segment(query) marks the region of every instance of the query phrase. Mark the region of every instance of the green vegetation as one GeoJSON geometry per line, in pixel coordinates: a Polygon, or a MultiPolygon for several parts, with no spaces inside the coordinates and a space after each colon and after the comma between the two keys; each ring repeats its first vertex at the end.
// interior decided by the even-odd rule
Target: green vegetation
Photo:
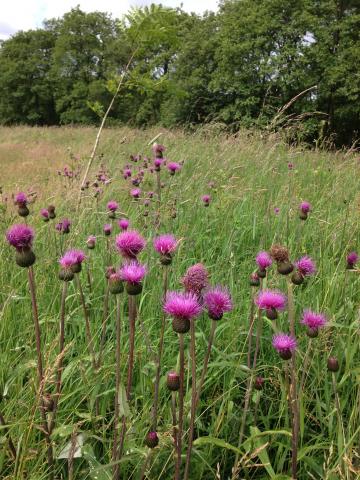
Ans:
{"type": "MultiPolygon", "coordinates": [[[[346,253],[359,249],[359,161],[353,153],[331,153],[286,147],[279,138],[263,140],[240,131],[235,136],[218,134],[213,126],[206,126],[191,135],[178,131],[165,131],[160,139],[170,160],[184,163],[181,170],[171,177],[165,168],[161,171],[162,189],[161,227],[156,229],[157,207],[156,194],[148,207],[143,206],[148,191],[156,191],[156,177],[147,170],[140,186],[142,192],[140,201],[130,199],[131,182],[123,179],[123,168],[127,163],[135,173],[144,161],[130,162],[130,154],[152,156],[148,143],[158,134],[158,130],[106,129],[89,180],[93,182],[102,162],[112,180],[97,198],[93,186],[84,191],[80,211],[75,210],[81,175],[72,179],[56,174],[66,165],[75,173],[83,164],[96,128],[0,128],[1,159],[11,159],[2,188],[0,254],[0,411],[4,415],[17,452],[17,462],[11,460],[3,426],[1,430],[0,478],[47,480],[46,448],[38,405],[35,339],[26,270],[15,265],[14,252],[4,239],[6,228],[20,221],[10,195],[29,189],[37,194],[26,222],[36,230],[34,245],[37,260],[34,266],[44,356],[45,390],[53,392],[58,350],[61,291],[64,284],[58,278],[60,248],[84,248],[88,235],[97,235],[97,246],[88,253],[81,275],[97,353],[102,329],[107,253],[103,225],[109,221],[105,206],[109,200],[117,200],[121,213],[149,242],[140,259],[149,267],[139,302],[132,401],[126,403],[123,389],[120,415],[126,414],[128,429],[121,465],[121,478],[138,479],[148,451],[143,442],[150,427],[156,369],[152,352],[157,350],[161,322],[162,268],[151,244],[157,232],[171,232],[181,241],[169,273],[169,289],[180,290],[180,279],[189,266],[201,261],[210,271],[211,283],[229,287],[235,308],[217,323],[215,340],[197,412],[190,479],[230,478],[236,454],[241,458],[240,478],[290,480],[291,430],[284,363],[270,344],[275,324],[264,316],[256,374],[264,378],[264,388],[251,394],[243,441],[237,448],[248,378],[247,349],[253,287],[249,287],[249,275],[256,270],[255,254],[277,242],[287,246],[293,261],[306,253],[315,260],[318,272],[303,285],[294,286],[296,333],[298,341],[296,356],[298,382],[305,372],[304,387],[299,396],[300,430],[297,479],[358,479],[360,450],[359,269],[346,270],[346,253]],[[316,338],[310,339],[300,321],[304,308],[326,313],[329,323],[316,338]],[[336,407],[331,373],[326,370],[329,355],[338,357],[340,368],[334,375],[339,399],[340,417],[336,407]],[[57,219],[44,224],[38,212],[52,203],[56,206],[57,219]],[[72,222],[69,235],[59,236],[53,225],[67,216],[72,222]],[[313,205],[306,221],[299,220],[299,203],[305,199],[313,205]],[[205,208],[200,196],[211,194],[211,204],[205,208]],[[92,291],[86,287],[88,265],[92,276],[92,291]],[[304,368],[305,356],[311,341],[308,368],[304,368]]],[[[75,281],[68,285],[65,322],[67,347],[64,358],[63,385],[53,437],[57,478],[110,480],[114,414],[115,368],[115,299],[111,298],[103,362],[99,372],[94,372],[87,346],[84,317],[75,281]],[[71,440],[84,443],[78,457],[71,459],[71,440]]],[[[179,365],[178,339],[167,318],[160,388],[158,433],[160,442],[148,460],[146,479],[172,479],[174,472],[170,394],[165,385],[165,374],[179,365]]],[[[197,378],[200,374],[211,323],[204,313],[196,322],[197,378]]],[[[185,335],[185,433],[189,427],[191,388],[190,337],[185,335]]],[[[128,346],[127,300],[124,295],[122,307],[122,377],[125,383],[128,346]]],[[[286,291],[286,280],[272,267],[265,282],[268,287],[286,291]]],[[[281,331],[289,332],[287,311],[280,314],[276,324],[281,331]]],[[[112,248],[112,264],[119,265],[121,256],[112,248]]],[[[120,229],[114,221],[111,245],[120,229]]]]}
{"type": "Polygon", "coordinates": [[[97,123],[109,104],[120,75],[125,73],[124,83],[109,118],[110,123],[143,126],[159,124],[169,127],[178,125],[193,126],[214,121],[233,131],[254,126],[269,131],[284,129],[290,142],[303,141],[328,146],[352,145],[356,141],[360,125],[360,8],[357,0],[223,0],[218,13],[201,16],[159,6],[132,10],[121,20],[113,19],[109,14],[97,12],[86,14],[76,7],[61,18],[45,21],[42,29],[18,33],[0,45],[0,124],[17,124],[44,125],[97,123]]]}

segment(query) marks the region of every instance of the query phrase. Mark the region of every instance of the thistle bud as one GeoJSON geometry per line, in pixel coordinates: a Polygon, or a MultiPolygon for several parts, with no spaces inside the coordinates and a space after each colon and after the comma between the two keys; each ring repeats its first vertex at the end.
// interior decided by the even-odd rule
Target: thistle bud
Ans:
{"type": "Polygon", "coordinates": [[[264,383],[264,378],[262,377],[256,377],[255,381],[254,386],[255,389],[261,391],[263,389],[264,383]]]}
{"type": "Polygon", "coordinates": [[[31,266],[35,263],[36,259],[34,252],[29,248],[24,248],[16,251],[15,258],[16,264],[21,267],[26,268],[31,266]]]}
{"type": "Polygon", "coordinates": [[[339,369],[339,363],[337,358],[332,356],[330,357],[329,357],[327,361],[327,365],[328,371],[335,372],[337,372],[339,369]]]}
{"type": "Polygon", "coordinates": [[[152,449],[156,447],[159,443],[159,439],[157,433],[154,431],[150,431],[146,436],[145,441],[145,445],[152,449]]]}
{"type": "Polygon", "coordinates": [[[168,371],[166,382],[167,388],[171,391],[176,391],[180,389],[180,378],[179,374],[175,371],[170,371],[169,373],[168,371]]]}
{"type": "Polygon", "coordinates": [[[174,332],[181,334],[187,333],[190,329],[190,320],[182,318],[174,317],[172,320],[172,324],[174,332]]]}

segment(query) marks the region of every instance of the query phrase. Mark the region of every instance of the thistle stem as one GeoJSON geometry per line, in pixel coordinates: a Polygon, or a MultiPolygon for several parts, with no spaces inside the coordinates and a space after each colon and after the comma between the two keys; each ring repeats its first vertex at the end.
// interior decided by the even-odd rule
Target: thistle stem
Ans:
{"type": "Polygon", "coordinates": [[[95,372],[97,366],[96,363],[94,348],[93,343],[93,338],[91,333],[91,329],[88,309],[86,305],[85,299],[82,288],[80,279],[79,274],[75,274],[75,276],[79,292],[85,320],[85,329],[87,340],[87,345],[89,353],[91,357],[93,367],[95,372]]]}
{"type": "MultiPolygon", "coordinates": [[[[292,436],[291,440],[292,450],[292,458],[291,465],[292,479],[297,480],[297,459],[298,447],[299,425],[298,400],[296,382],[297,381],[296,374],[296,358],[294,352],[290,360],[291,364],[291,369],[290,374],[291,378],[290,391],[290,399],[292,414],[292,436]]],[[[289,328],[292,336],[295,337],[295,311],[293,289],[292,283],[290,277],[287,275],[288,305],[289,328]]]]}
{"type": "MultiPolygon", "coordinates": [[[[156,362],[156,374],[154,390],[154,401],[152,415],[152,428],[155,432],[157,428],[158,414],[159,387],[161,372],[161,363],[163,350],[166,321],[165,313],[163,313],[162,316],[160,335],[158,351],[156,362]]],[[[165,266],[163,273],[163,299],[165,299],[168,287],[168,267],[165,266]]]]}
{"type": "Polygon", "coordinates": [[[179,370],[179,377],[180,382],[179,395],[179,406],[178,425],[177,448],[177,460],[175,470],[175,480],[179,480],[180,478],[181,461],[182,445],[183,416],[184,414],[184,370],[185,366],[184,343],[184,338],[183,334],[178,334],[179,342],[180,363],[179,370]]]}
{"type": "Polygon", "coordinates": [[[49,471],[49,480],[54,479],[54,468],[53,451],[50,436],[49,428],[47,420],[43,397],[44,381],[42,356],[41,345],[41,334],[36,297],[35,280],[34,273],[31,265],[28,269],[28,276],[34,323],[36,345],[37,357],[37,367],[40,402],[40,408],[43,424],[43,428],[47,445],[47,455],[49,471]]]}
{"type": "Polygon", "coordinates": [[[191,406],[190,423],[188,439],[188,447],[187,451],[185,467],[184,480],[188,480],[189,475],[191,455],[193,443],[194,431],[195,425],[196,407],[197,401],[196,378],[196,345],[195,328],[195,324],[193,320],[190,323],[190,345],[191,363],[192,385],[191,406]]]}
{"type": "Polygon", "coordinates": [[[67,294],[68,286],[68,282],[64,281],[62,291],[60,309],[59,335],[59,359],[57,368],[56,385],[56,392],[54,402],[54,406],[50,429],[49,428],[50,434],[53,430],[55,425],[57,409],[61,392],[62,384],[61,385],[62,373],[62,369],[64,352],[65,342],[65,306],[67,294]]]}
{"type": "Polygon", "coordinates": [[[172,422],[173,432],[174,448],[175,454],[177,451],[177,424],[176,405],[176,392],[172,390],[171,397],[171,404],[172,422]]]}
{"type": "Polygon", "coordinates": [[[128,366],[127,383],[127,387],[126,392],[127,400],[130,401],[131,395],[132,384],[134,364],[134,357],[135,337],[136,319],[137,313],[135,297],[132,295],[128,295],[129,303],[129,326],[130,324],[129,333],[129,351],[128,366]]]}
{"type": "MultiPolygon", "coordinates": [[[[120,404],[119,403],[120,390],[121,376],[121,300],[120,295],[117,295],[116,300],[117,300],[116,307],[116,383],[115,388],[114,411],[114,433],[113,442],[112,461],[116,462],[118,458],[118,441],[119,419],[120,404]]],[[[119,464],[114,465],[114,478],[118,478],[119,464]]]]}
{"type": "Polygon", "coordinates": [[[109,284],[107,279],[106,284],[106,286],[104,298],[103,311],[103,318],[101,335],[97,365],[98,370],[101,366],[102,362],[102,357],[105,344],[106,336],[106,328],[108,319],[109,303],[109,284]]]}

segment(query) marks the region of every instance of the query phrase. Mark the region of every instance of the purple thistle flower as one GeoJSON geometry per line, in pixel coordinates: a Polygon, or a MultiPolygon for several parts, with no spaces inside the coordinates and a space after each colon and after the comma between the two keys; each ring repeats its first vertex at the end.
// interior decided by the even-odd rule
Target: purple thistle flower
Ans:
{"type": "Polygon", "coordinates": [[[125,178],[131,177],[132,173],[132,172],[130,168],[125,168],[123,172],[124,175],[124,179],[125,178]]]}
{"type": "Polygon", "coordinates": [[[280,209],[277,207],[275,207],[274,210],[274,212],[276,215],[280,213],[280,209]]]}
{"type": "Polygon", "coordinates": [[[358,252],[353,251],[349,253],[347,257],[347,265],[349,269],[355,268],[354,267],[358,261],[359,257],[357,253],[358,252]]]}
{"type": "Polygon", "coordinates": [[[88,248],[91,249],[93,249],[95,247],[96,243],[96,236],[92,235],[90,235],[87,239],[86,243],[88,248]]]}
{"type": "Polygon", "coordinates": [[[128,230],[130,231],[125,231],[116,237],[116,246],[120,253],[126,258],[134,259],[144,248],[146,244],[145,240],[137,231],[133,230],[128,230]]]}
{"type": "Polygon", "coordinates": [[[149,193],[148,191],[148,196],[150,199],[153,198],[154,194],[154,192],[150,191],[149,193]]]}
{"type": "Polygon", "coordinates": [[[211,196],[207,194],[206,194],[201,197],[201,198],[205,206],[208,206],[209,205],[211,200],[211,196]]]}
{"type": "Polygon", "coordinates": [[[41,209],[40,214],[42,218],[46,221],[49,220],[49,212],[46,208],[42,208],[44,209],[41,209]]]}
{"type": "Polygon", "coordinates": [[[83,251],[74,249],[70,249],[72,250],[68,250],[60,259],[59,262],[62,268],[67,269],[69,269],[75,266],[80,264],[84,261],[86,257],[83,251]]]}
{"type": "Polygon", "coordinates": [[[302,324],[307,326],[310,330],[315,331],[316,331],[320,328],[325,326],[327,324],[327,320],[325,315],[323,314],[314,312],[310,310],[304,310],[303,315],[301,321],[302,324]]]}
{"type": "Polygon", "coordinates": [[[31,248],[34,237],[34,233],[33,229],[28,226],[24,224],[16,224],[10,227],[6,233],[6,238],[9,244],[14,247],[19,251],[31,248]]]}
{"type": "Polygon", "coordinates": [[[177,319],[190,321],[199,315],[201,311],[201,307],[195,294],[191,292],[180,292],[172,291],[167,293],[164,304],[163,309],[166,314],[172,317],[177,319]]]}
{"type": "Polygon", "coordinates": [[[261,290],[255,300],[256,305],[262,310],[266,310],[266,316],[271,320],[275,320],[279,314],[277,312],[285,309],[286,303],[286,296],[282,292],[275,290],[261,290]]]}
{"type": "Polygon", "coordinates": [[[132,261],[122,266],[119,273],[120,273],[121,280],[128,282],[132,284],[137,284],[141,283],[147,272],[147,269],[145,265],[140,264],[136,261],[132,261]]]}
{"type": "Polygon", "coordinates": [[[111,212],[115,212],[118,208],[119,205],[118,204],[116,201],[109,201],[107,204],[107,209],[111,211],[111,212]]]}
{"type": "Polygon", "coordinates": [[[179,163],[175,162],[169,162],[167,165],[167,167],[170,172],[170,174],[174,175],[175,173],[181,169],[181,165],[179,163]]]}
{"type": "Polygon", "coordinates": [[[152,146],[152,150],[155,155],[159,153],[163,153],[166,149],[164,145],[155,143],[152,146]]]}
{"type": "Polygon", "coordinates": [[[207,287],[209,283],[209,275],[206,269],[203,264],[199,263],[189,267],[189,268],[184,276],[181,281],[186,291],[194,294],[199,297],[203,289],[207,287]]]}
{"type": "Polygon", "coordinates": [[[289,162],[288,165],[288,169],[291,170],[295,167],[294,166],[292,162],[289,162]]]}
{"type": "Polygon", "coordinates": [[[126,231],[128,229],[129,225],[129,220],[128,220],[124,218],[123,218],[118,221],[118,224],[121,229],[121,230],[126,231]]]}
{"type": "Polygon", "coordinates": [[[71,222],[67,219],[63,219],[62,221],[55,225],[56,230],[62,233],[66,234],[70,232],[70,230],[71,222]]]}
{"type": "Polygon", "coordinates": [[[24,192],[20,192],[16,194],[15,199],[15,204],[19,206],[26,206],[28,202],[28,200],[27,196],[24,192]]]}
{"type": "Polygon", "coordinates": [[[146,199],[144,201],[144,206],[147,207],[150,205],[150,200],[146,199]]]}
{"type": "Polygon", "coordinates": [[[301,201],[300,207],[299,207],[302,213],[303,212],[305,214],[309,213],[311,210],[311,204],[309,202],[305,201],[303,201],[302,203],[301,201]]]}
{"type": "Polygon", "coordinates": [[[138,199],[140,197],[141,191],[141,190],[137,188],[130,190],[130,194],[134,199],[138,199]]]}
{"type": "Polygon", "coordinates": [[[161,158],[155,158],[154,161],[154,166],[157,171],[161,169],[160,168],[163,163],[163,159],[161,158]]]}
{"type": "Polygon", "coordinates": [[[103,227],[104,234],[107,236],[109,236],[111,234],[112,230],[112,225],[110,224],[105,224],[103,227]]]}
{"type": "Polygon", "coordinates": [[[310,257],[306,256],[304,256],[299,259],[299,260],[295,262],[295,266],[302,276],[310,276],[316,273],[316,267],[314,262],[310,257]]]}
{"type": "Polygon", "coordinates": [[[272,340],[272,344],[274,348],[278,351],[279,355],[285,360],[290,359],[293,353],[297,347],[297,342],[295,337],[282,333],[280,333],[273,336],[272,340]]]}
{"type": "Polygon", "coordinates": [[[153,244],[155,249],[158,253],[163,255],[172,253],[176,250],[178,242],[174,236],[175,235],[169,234],[164,234],[159,236],[154,239],[153,244]]]}
{"type": "Polygon", "coordinates": [[[260,251],[256,257],[256,262],[259,268],[259,269],[264,270],[272,265],[272,261],[271,257],[268,252],[264,251],[260,251]]]}
{"type": "Polygon", "coordinates": [[[209,317],[213,320],[220,320],[225,312],[231,311],[233,307],[230,294],[226,288],[219,286],[217,286],[205,292],[203,298],[204,304],[208,312],[209,317]]]}

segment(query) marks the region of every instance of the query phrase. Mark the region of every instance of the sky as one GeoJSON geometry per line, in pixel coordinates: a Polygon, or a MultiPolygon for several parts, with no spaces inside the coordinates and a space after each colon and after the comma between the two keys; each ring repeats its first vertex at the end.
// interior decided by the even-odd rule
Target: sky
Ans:
{"type": "Polygon", "coordinates": [[[97,10],[111,13],[115,17],[121,17],[130,7],[148,5],[152,3],[161,3],[165,6],[174,7],[179,7],[182,3],[184,11],[201,13],[207,10],[211,10],[216,11],[218,0],[163,0],[158,2],[155,0],[58,0],[2,0],[0,3],[0,39],[6,39],[19,30],[26,30],[41,27],[43,20],[55,17],[60,17],[72,8],[80,5],[81,9],[88,12],[97,10]]]}

